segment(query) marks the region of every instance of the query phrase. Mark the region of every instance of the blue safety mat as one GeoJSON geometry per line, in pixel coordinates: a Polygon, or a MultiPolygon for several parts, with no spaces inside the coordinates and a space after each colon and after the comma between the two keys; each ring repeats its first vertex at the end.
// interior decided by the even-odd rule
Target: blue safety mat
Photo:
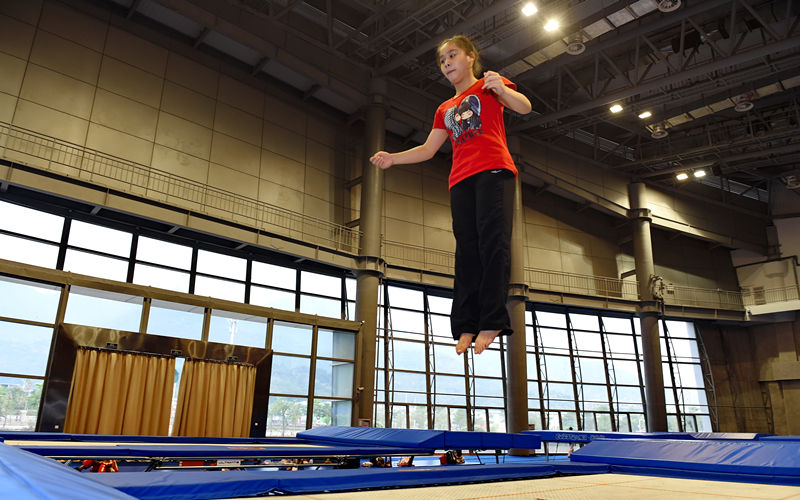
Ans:
{"type": "Polygon", "coordinates": [[[690,435],[697,440],[758,440],[773,436],[773,434],[765,433],[748,433],[716,432],[695,432],[690,435]]]}
{"type": "Polygon", "coordinates": [[[35,455],[0,443],[0,496],[5,499],[33,499],[84,500],[90,498],[117,500],[133,500],[131,496],[106,485],[91,480],[87,476],[69,468],[58,462],[35,455]]]}
{"type": "Polygon", "coordinates": [[[681,432],[663,432],[641,433],[619,432],[583,431],[558,430],[537,430],[533,431],[523,431],[523,434],[538,436],[544,442],[586,443],[599,439],[664,439],[687,440],[695,439],[691,433],[681,432]]]}
{"type": "Polygon", "coordinates": [[[0,432],[0,439],[7,440],[63,441],[96,442],[139,442],[148,443],[152,442],[163,443],[209,443],[213,444],[220,443],[257,443],[262,444],[267,443],[282,444],[307,443],[307,441],[291,437],[207,437],[173,436],[127,435],[82,434],[72,433],[13,431],[0,432]]]}
{"type": "Polygon", "coordinates": [[[731,440],[697,441],[687,440],[595,440],[570,455],[573,461],[640,467],[686,470],[705,472],[738,474],[743,477],[747,475],[786,476],[800,477],[800,442],[739,441],[731,440]]]}
{"type": "Polygon", "coordinates": [[[615,465],[610,465],[610,472],[614,473],[689,479],[716,481],[738,482],[792,486],[800,486],[800,477],[796,476],[779,476],[767,474],[757,474],[759,475],[734,473],[690,470],[683,469],[637,466],[615,465]]]}
{"type": "Polygon", "coordinates": [[[573,463],[539,464],[507,464],[388,468],[384,469],[369,468],[322,470],[276,471],[157,471],[142,473],[93,474],[92,479],[144,500],[187,500],[264,495],[270,493],[287,493],[292,494],[343,491],[362,489],[431,486],[436,485],[547,477],[559,474],[589,474],[609,472],[609,466],[602,464],[577,464],[573,463]]]}
{"type": "Polygon", "coordinates": [[[465,432],[433,430],[327,426],[315,428],[298,433],[296,437],[314,441],[357,444],[380,444],[404,447],[414,447],[440,449],[453,449],[486,450],[519,448],[524,449],[537,449],[542,444],[537,436],[530,434],[516,434],[481,432],[465,432]]]}
{"type": "Polygon", "coordinates": [[[758,438],[759,440],[768,441],[779,441],[796,442],[800,442],[800,435],[788,435],[784,436],[776,435],[769,435],[767,436],[758,438]]]}
{"type": "Polygon", "coordinates": [[[353,456],[411,455],[435,452],[432,448],[407,448],[385,445],[324,443],[314,444],[306,442],[290,445],[260,444],[199,444],[193,445],[185,443],[172,444],[158,443],[125,443],[99,442],[95,443],[85,442],[71,444],[72,442],[43,441],[22,444],[17,447],[42,456],[66,458],[100,458],[104,457],[115,458],[180,458],[265,457],[288,457],[353,456]]]}

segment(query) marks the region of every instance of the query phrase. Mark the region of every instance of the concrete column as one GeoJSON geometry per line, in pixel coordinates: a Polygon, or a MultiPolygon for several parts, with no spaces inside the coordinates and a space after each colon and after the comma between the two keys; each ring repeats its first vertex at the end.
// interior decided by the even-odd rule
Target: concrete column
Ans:
{"type": "Polygon", "coordinates": [[[630,217],[633,222],[633,231],[634,253],[640,303],[639,308],[641,329],[648,431],[653,432],[667,431],[667,421],[658,324],[659,314],[658,304],[651,287],[651,279],[655,276],[650,227],[651,222],[650,211],[647,207],[646,196],[646,187],[644,183],[631,183],[629,187],[630,217]]]}
{"type": "Polygon", "coordinates": [[[364,159],[361,181],[360,224],[361,235],[359,257],[359,268],[357,272],[356,319],[362,323],[359,339],[359,351],[355,410],[352,421],[354,425],[361,419],[372,419],[374,402],[374,377],[379,283],[381,274],[381,221],[383,201],[383,171],[369,162],[369,157],[375,152],[384,149],[386,112],[383,103],[385,92],[385,82],[376,79],[373,83],[373,99],[366,112],[366,125],[364,159]]]}
{"type": "MultiPolygon", "coordinates": [[[[513,228],[511,242],[511,259],[510,290],[507,306],[511,321],[511,326],[514,331],[513,335],[507,337],[506,362],[507,369],[506,378],[506,398],[507,432],[514,433],[528,429],[528,408],[525,324],[525,308],[527,293],[524,272],[525,257],[524,238],[525,232],[522,199],[521,178],[517,175],[514,200],[513,228]]],[[[530,453],[528,449],[512,449],[508,452],[513,455],[526,456],[530,453]]]]}

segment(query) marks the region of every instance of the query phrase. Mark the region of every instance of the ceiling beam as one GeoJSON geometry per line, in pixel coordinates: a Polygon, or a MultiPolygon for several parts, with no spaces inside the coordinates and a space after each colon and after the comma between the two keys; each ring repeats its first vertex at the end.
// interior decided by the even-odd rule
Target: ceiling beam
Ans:
{"type": "Polygon", "coordinates": [[[436,48],[441,40],[462,33],[470,28],[499,14],[505,10],[517,6],[520,0],[499,0],[489,7],[482,9],[476,14],[438,34],[436,38],[432,38],[426,41],[398,57],[391,60],[376,71],[380,75],[384,75],[401,66],[436,48]]]}
{"type": "Polygon", "coordinates": [[[785,50],[792,50],[797,48],[800,37],[792,37],[792,38],[772,43],[731,56],[719,59],[676,73],[638,85],[616,91],[606,95],[571,107],[540,115],[517,126],[515,131],[519,132],[543,125],[605,105],[673,85],[734,66],[767,56],[785,50]]]}

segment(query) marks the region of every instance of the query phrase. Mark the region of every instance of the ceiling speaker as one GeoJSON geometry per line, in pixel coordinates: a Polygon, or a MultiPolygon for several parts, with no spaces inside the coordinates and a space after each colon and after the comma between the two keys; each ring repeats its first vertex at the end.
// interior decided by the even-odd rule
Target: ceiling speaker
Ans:
{"type": "Polygon", "coordinates": [[[658,10],[662,12],[671,12],[677,10],[681,5],[681,0],[658,0],[658,10]]]}
{"type": "Polygon", "coordinates": [[[651,135],[652,139],[662,139],[668,136],[669,134],[665,127],[663,123],[660,123],[655,125],[651,135]]]}
{"type": "Polygon", "coordinates": [[[566,52],[571,55],[578,55],[582,54],[585,50],[585,44],[583,43],[582,34],[579,32],[574,34],[571,38],[570,42],[567,46],[566,52]]]}

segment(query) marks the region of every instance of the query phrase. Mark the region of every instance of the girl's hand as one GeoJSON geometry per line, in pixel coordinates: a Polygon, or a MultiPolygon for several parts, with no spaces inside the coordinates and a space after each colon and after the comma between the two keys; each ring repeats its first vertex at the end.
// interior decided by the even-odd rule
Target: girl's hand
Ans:
{"type": "Polygon", "coordinates": [[[383,151],[379,151],[370,158],[370,162],[374,164],[384,170],[388,168],[394,164],[394,160],[391,153],[383,151]]]}
{"type": "Polygon", "coordinates": [[[498,96],[505,94],[507,88],[501,77],[497,72],[491,71],[486,71],[484,74],[484,84],[482,88],[488,90],[492,91],[498,96]]]}

